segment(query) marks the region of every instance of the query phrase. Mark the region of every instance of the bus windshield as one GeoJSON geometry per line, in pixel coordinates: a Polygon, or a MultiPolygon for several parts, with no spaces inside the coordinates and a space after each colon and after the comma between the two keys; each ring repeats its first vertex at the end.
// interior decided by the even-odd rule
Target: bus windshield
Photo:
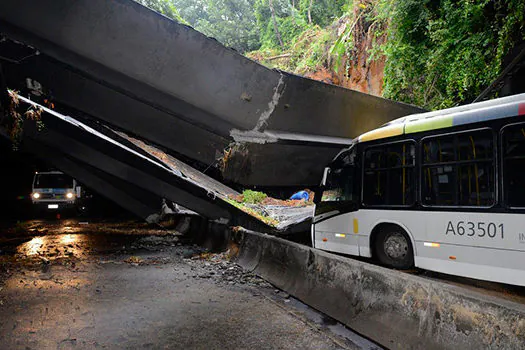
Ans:
{"type": "Polygon", "coordinates": [[[354,201],[356,196],[354,192],[355,160],[356,153],[355,152],[355,146],[344,152],[339,155],[330,166],[327,174],[326,181],[324,185],[321,200],[321,202],[336,201],[354,201]]]}
{"type": "Polygon", "coordinates": [[[73,179],[65,174],[39,174],[35,176],[34,188],[73,188],[73,179]]]}

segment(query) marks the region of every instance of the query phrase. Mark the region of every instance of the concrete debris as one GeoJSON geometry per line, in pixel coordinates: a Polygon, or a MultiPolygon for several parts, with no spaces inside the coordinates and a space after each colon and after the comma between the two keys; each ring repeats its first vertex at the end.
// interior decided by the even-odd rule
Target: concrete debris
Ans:
{"type": "Polygon", "coordinates": [[[161,216],[159,214],[155,213],[150,215],[144,220],[149,224],[158,223],[160,220],[161,216]]]}
{"type": "MultiPolygon", "coordinates": [[[[246,203],[239,203],[238,198],[242,195],[233,189],[198,171],[190,166],[157,148],[142,141],[134,138],[122,132],[112,131],[116,133],[151,155],[161,162],[175,174],[196,185],[207,190],[210,198],[227,202],[248,214],[281,231],[310,219],[313,213],[312,209],[311,202],[287,200],[281,200],[270,198],[263,203],[250,205],[246,203]]],[[[197,214],[181,206],[175,207],[170,206],[171,203],[164,200],[162,204],[163,213],[173,212],[180,215],[197,215],[197,214]]],[[[148,221],[155,222],[162,219],[162,214],[152,214],[148,221]]],[[[265,121],[271,113],[267,117],[263,118],[260,127],[261,129],[265,121]]],[[[251,133],[260,134],[258,130],[251,131],[251,133]]],[[[182,232],[178,228],[177,231],[182,232]]]]}
{"type": "Polygon", "coordinates": [[[229,253],[227,252],[217,254],[203,253],[186,260],[188,263],[197,270],[202,270],[199,274],[193,276],[193,278],[208,278],[219,284],[236,285],[245,285],[261,287],[272,287],[269,283],[253,273],[245,270],[234,262],[229,259],[229,253]]]}
{"type": "Polygon", "coordinates": [[[144,237],[139,239],[135,244],[135,246],[146,245],[164,245],[171,246],[179,241],[179,238],[176,236],[146,236],[144,237]]]}

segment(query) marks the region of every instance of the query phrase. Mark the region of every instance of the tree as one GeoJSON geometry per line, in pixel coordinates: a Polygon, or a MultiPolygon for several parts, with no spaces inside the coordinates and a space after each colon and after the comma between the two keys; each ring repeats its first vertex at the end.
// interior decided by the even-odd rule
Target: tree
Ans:
{"type": "Polygon", "coordinates": [[[199,20],[209,20],[208,7],[208,0],[173,0],[174,5],[179,9],[179,12],[182,18],[188,22],[191,26],[195,27],[199,20]]]}
{"type": "Polygon", "coordinates": [[[255,14],[260,35],[262,48],[267,49],[289,49],[301,34],[317,25],[323,27],[332,23],[335,18],[339,18],[343,13],[343,7],[349,0],[257,0],[255,4],[255,14]]]}
{"type": "Polygon", "coordinates": [[[180,23],[187,24],[180,15],[177,9],[171,0],[134,0],[137,2],[155,11],[180,23]]]}
{"type": "Polygon", "coordinates": [[[223,44],[233,48],[240,52],[244,52],[257,49],[260,45],[259,36],[256,19],[254,13],[254,4],[255,0],[174,0],[175,5],[181,9],[182,16],[197,30],[208,36],[213,37],[223,44]]]}
{"type": "Polygon", "coordinates": [[[471,101],[496,78],[500,71],[503,57],[516,43],[525,39],[525,0],[479,1],[466,1],[444,0],[437,2],[430,0],[380,0],[377,6],[379,18],[389,24],[386,34],[388,39],[382,49],[386,59],[383,96],[433,109],[444,108],[471,101]]]}
{"type": "Polygon", "coordinates": [[[329,25],[334,19],[340,17],[343,13],[343,7],[349,0],[299,0],[299,10],[302,16],[307,20],[309,24],[316,24],[322,27],[329,25]]]}
{"type": "Polygon", "coordinates": [[[284,46],[281,36],[279,32],[277,21],[275,15],[275,9],[274,11],[272,0],[269,0],[269,6],[271,14],[273,24],[274,28],[275,34],[282,49],[284,46]]]}
{"type": "Polygon", "coordinates": [[[289,0],[271,0],[271,4],[269,0],[257,0],[255,4],[255,14],[260,35],[261,45],[264,49],[273,48],[285,49],[289,47],[296,36],[305,29],[306,22],[300,18],[299,11],[293,7],[289,0]]]}
{"type": "Polygon", "coordinates": [[[312,22],[311,11],[313,3],[313,0],[310,0],[307,13],[308,15],[308,23],[311,24],[312,22]]]}

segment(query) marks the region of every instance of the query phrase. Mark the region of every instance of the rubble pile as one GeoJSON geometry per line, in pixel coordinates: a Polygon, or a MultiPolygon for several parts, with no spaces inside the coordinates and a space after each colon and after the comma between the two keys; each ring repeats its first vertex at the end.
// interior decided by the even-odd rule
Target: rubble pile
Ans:
{"type": "Polygon", "coordinates": [[[308,189],[304,189],[311,195],[309,201],[299,200],[283,200],[270,197],[263,193],[249,190],[244,191],[242,194],[212,178],[208,176],[187,164],[153,146],[119,131],[111,130],[113,131],[155,159],[161,162],[177,176],[181,177],[207,190],[210,196],[226,202],[263,222],[279,230],[284,230],[290,226],[303,222],[311,218],[313,214],[313,203],[314,193],[308,189]],[[255,202],[246,200],[246,192],[254,194],[262,194],[264,198],[255,202]]]}
{"type": "Polygon", "coordinates": [[[195,278],[211,279],[218,284],[237,285],[239,284],[260,287],[273,287],[269,283],[251,272],[245,270],[229,258],[229,251],[226,252],[217,254],[202,253],[185,260],[192,268],[192,270],[196,273],[190,277],[195,278]]]}

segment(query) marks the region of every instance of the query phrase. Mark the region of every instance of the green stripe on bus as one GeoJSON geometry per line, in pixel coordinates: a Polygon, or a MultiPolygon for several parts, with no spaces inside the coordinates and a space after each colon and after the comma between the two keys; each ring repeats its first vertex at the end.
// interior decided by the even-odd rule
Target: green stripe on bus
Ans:
{"type": "Polygon", "coordinates": [[[405,126],[405,134],[413,133],[432,130],[436,129],[445,128],[453,126],[453,118],[450,116],[446,116],[444,117],[437,117],[425,119],[407,123],[405,126]]]}

